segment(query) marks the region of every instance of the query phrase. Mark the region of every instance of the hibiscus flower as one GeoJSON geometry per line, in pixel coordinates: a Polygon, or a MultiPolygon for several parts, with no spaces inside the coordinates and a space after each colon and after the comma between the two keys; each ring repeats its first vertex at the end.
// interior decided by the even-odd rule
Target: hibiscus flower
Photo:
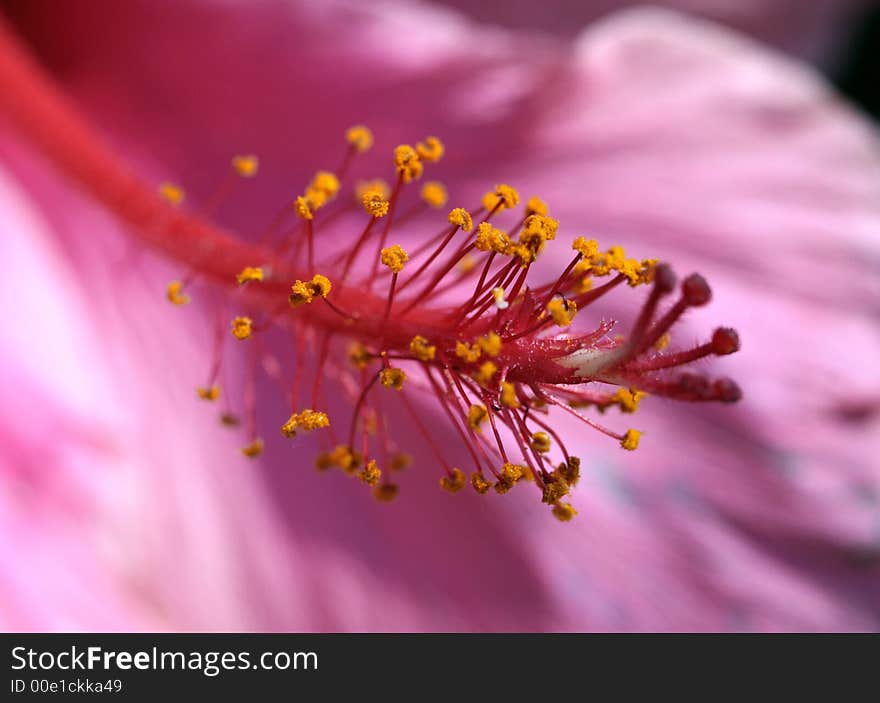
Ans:
{"type": "MultiPolygon", "coordinates": [[[[747,392],[737,407],[692,406],[648,398],[639,414],[645,445],[633,455],[560,418],[557,428],[583,457],[577,520],[563,525],[527,496],[447,495],[412,467],[397,502],[377,504],[357,485],[313,472],[311,443],[271,444],[255,464],[240,458],[240,438],[217,427],[215,414],[192,398],[211,363],[212,300],[173,310],[162,297],[163,282],[182,275],[180,264],[146,255],[136,236],[64,178],[35,142],[5,124],[0,137],[4,231],[12,233],[1,280],[9,314],[0,368],[5,384],[2,494],[6,563],[0,579],[7,627],[22,629],[578,630],[593,629],[874,629],[879,618],[876,423],[878,163],[876,134],[809,71],[713,25],[656,10],[625,13],[586,29],[571,46],[475,24],[447,11],[409,5],[259,4],[236,10],[221,4],[108,4],[89,12],[26,18],[20,24],[67,93],[143,179],[184,183],[188,199],[206,204],[232,153],[260,154],[259,188],[240,187],[213,215],[228,230],[252,233],[254,212],[268,219],[317,169],[338,161],[339,137],[355,121],[372,126],[377,154],[430,133],[442,134],[448,153],[435,172],[454,196],[468,202],[499,181],[542,195],[564,226],[706,275],[717,292],[711,306],[688,315],[672,334],[685,348],[722,322],[739,328],[745,349],[722,364],[747,392]]],[[[230,396],[246,394],[247,359],[224,360],[230,396]]],[[[284,414],[284,403],[268,386],[254,390],[260,418],[284,414]]],[[[611,299],[602,314],[632,320],[644,295],[611,299]]],[[[424,408],[441,444],[455,436],[424,408]]],[[[2,113],[15,114],[16,94],[3,91],[2,113]]],[[[568,263],[547,248],[547,266],[568,263]]]]}

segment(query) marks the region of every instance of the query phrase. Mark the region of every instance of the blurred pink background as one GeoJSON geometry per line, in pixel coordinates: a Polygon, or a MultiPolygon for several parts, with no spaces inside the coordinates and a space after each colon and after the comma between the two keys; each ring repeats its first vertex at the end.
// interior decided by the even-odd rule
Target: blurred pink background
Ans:
{"type": "MultiPolygon", "coordinates": [[[[675,333],[698,341],[720,323],[738,328],[744,350],[706,366],[738,380],[746,396],[737,406],[693,406],[649,398],[638,415],[647,437],[632,455],[561,418],[559,424],[584,460],[574,523],[559,524],[530,496],[446,495],[419,462],[404,475],[400,500],[380,505],[357,486],[313,471],[314,445],[268,438],[267,453],[254,464],[239,456],[240,443],[192,393],[210,359],[210,332],[197,301],[185,311],[170,310],[161,289],[180,269],[133,246],[125,231],[5,123],[17,96],[0,95],[0,294],[6,319],[0,345],[0,626],[7,630],[626,631],[876,630],[880,624],[880,333],[880,149],[875,125],[837,96],[813,66],[829,62],[857,3],[680,1],[649,8],[602,0],[496,3],[332,2],[91,0],[83,3],[11,2],[3,6],[13,25],[75,103],[146,180],[181,182],[193,200],[206,199],[232,153],[253,152],[261,157],[260,187],[244,189],[216,218],[241,233],[268,219],[315,170],[337,162],[344,128],[364,122],[376,132],[373,172],[395,144],[437,133],[448,148],[435,173],[457,202],[469,202],[499,180],[546,199],[568,235],[588,234],[705,274],[716,293],[711,305],[688,316],[675,333]]],[[[283,413],[283,400],[261,386],[260,413],[266,419],[283,413]]],[[[642,295],[619,298],[606,314],[631,317],[642,295]]],[[[437,421],[440,442],[455,445],[453,433],[437,421]]],[[[235,358],[229,381],[234,388],[242,371],[235,358]]]]}

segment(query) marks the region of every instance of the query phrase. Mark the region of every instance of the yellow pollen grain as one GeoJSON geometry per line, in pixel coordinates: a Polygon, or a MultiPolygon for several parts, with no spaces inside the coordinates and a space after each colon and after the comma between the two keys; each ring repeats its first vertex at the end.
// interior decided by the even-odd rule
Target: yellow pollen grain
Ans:
{"type": "Polygon", "coordinates": [[[381,477],[381,470],[379,469],[375,460],[370,460],[362,470],[358,474],[358,478],[364,483],[370,486],[375,486],[378,484],[381,477]]]}
{"type": "Polygon", "coordinates": [[[514,384],[507,382],[501,383],[500,402],[503,406],[514,409],[521,406],[517,397],[516,390],[514,384]]]}
{"type": "Polygon", "coordinates": [[[252,155],[237,155],[232,158],[231,164],[234,171],[240,176],[245,178],[249,178],[253,177],[257,174],[259,166],[258,156],[252,155]]]}
{"type": "Polygon", "coordinates": [[[495,305],[499,310],[504,310],[509,307],[509,303],[505,297],[506,294],[504,288],[500,287],[497,287],[492,290],[492,293],[495,305]]]}
{"type": "Polygon", "coordinates": [[[485,406],[478,404],[473,404],[469,407],[468,414],[468,425],[474,430],[481,431],[480,425],[485,421],[488,415],[488,412],[485,406]]]}
{"type": "Polygon", "coordinates": [[[179,186],[169,182],[165,182],[160,185],[158,191],[159,195],[165,200],[172,205],[177,206],[183,202],[185,195],[184,190],[179,186]]]}
{"type": "Polygon", "coordinates": [[[529,216],[535,214],[545,216],[548,214],[549,208],[546,202],[537,196],[533,196],[526,202],[526,212],[529,216]]]}
{"type": "Polygon", "coordinates": [[[332,284],[326,276],[319,274],[315,274],[310,281],[305,281],[297,280],[292,284],[289,296],[289,302],[292,307],[296,307],[305,304],[310,304],[317,297],[326,298],[332,288],[332,284]]]}
{"type": "Polygon", "coordinates": [[[658,339],[654,346],[655,349],[659,351],[665,350],[669,345],[671,341],[671,336],[669,332],[666,332],[658,339]]]}
{"type": "Polygon", "coordinates": [[[486,193],[483,197],[481,202],[484,208],[490,211],[516,207],[519,202],[519,193],[509,185],[501,184],[496,186],[494,190],[486,193]]]}
{"type": "Polygon", "coordinates": [[[512,487],[520,480],[524,477],[524,468],[509,462],[504,464],[501,471],[499,480],[495,483],[494,488],[498,494],[503,494],[509,492],[512,487]]]}
{"type": "Polygon", "coordinates": [[[489,386],[498,370],[497,365],[491,361],[486,361],[482,363],[474,374],[474,378],[483,386],[489,386]]]}
{"type": "Polygon", "coordinates": [[[264,270],[260,267],[245,267],[236,277],[237,282],[241,285],[250,282],[264,281],[264,270]]]}
{"type": "Polygon", "coordinates": [[[551,447],[551,440],[549,435],[545,432],[540,431],[533,434],[532,436],[530,445],[533,450],[540,453],[547,453],[551,447]]]}
{"type": "Polygon", "coordinates": [[[408,253],[400,245],[396,244],[381,250],[380,255],[381,263],[387,267],[393,273],[398,273],[402,271],[405,264],[409,259],[408,253]]]}
{"type": "Polygon", "coordinates": [[[305,409],[299,412],[291,414],[290,418],[281,426],[281,434],[288,438],[296,437],[297,430],[310,431],[327,427],[330,425],[330,420],[326,413],[309,409],[305,409]]]}
{"type": "Polygon", "coordinates": [[[394,151],[394,163],[397,171],[403,183],[408,183],[421,177],[423,170],[423,164],[416,150],[410,145],[403,144],[396,147],[394,151]]]}
{"type": "Polygon", "coordinates": [[[380,381],[383,387],[399,391],[402,390],[406,377],[405,372],[401,369],[393,367],[380,370],[380,381]]]}
{"type": "Polygon", "coordinates": [[[386,216],[390,207],[390,202],[384,199],[380,194],[375,191],[367,191],[362,198],[362,204],[367,213],[376,218],[380,218],[386,216]]]}
{"type": "Polygon", "coordinates": [[[561,327],[570,326],[577,312],[577,307],[575,303],[561,298],[555,298],[547,304],[547,310],[556,324],[561,327]]]}
{"type": "Polygon", "coordinates": [[[455,354],[466,363],[474,363],[481,357],[481,348],[477,345],[472,345],[468,343],[460,341],[456,343],[455,354]]]}
{"type": "Polygon", "coordinates": [[[209,387],[197,387],[196,391],[199,398],[208,401],[215,401],[220,395],[220,387],[215,384],[209,387]]]}
{"type": "Polygon", "coordinates": [[[552,513],[555,518],[562,522],[569,522],[579,513],[568,503],[558,503],[552,507],[552,513]]]}
{"type": "Polygon", "coordinates": [[[471,484],[474,490],[479,494],[487,494],[491,486],[491,485],[479,470],[471,474],[471,484]]]}
{"type": "Polygon", "coordinates": [[[633,451],[638,448],[641,432],[634,429],[628,429],[621,441],[622,448],[626,450],[633,451]]]}
{"type": "Polygon", "coordinates": [[[361,125],[357,125],[346,129],[345,138],[348,144],[356,151],[362,153],[367,151],[373,146],[374,138],[372,131],[368,127],[361,125]]]}
{"type": "Polygon", "coordinates": [[[542,502],[552,505],[558,503],[558,501],[569,493],[570,487],[566,480],[558,472],[554,472],[544,479],[542,502]]]}
{"type": "Polygon", "coordinates": [[[445,152],[445,148],[443,144],[437,137],[429,136],[422,141],[416,144],[416,152],[421,159],[427,162],[435,162],[440,160],[443,156],[445,152]]]}
{"type": "Polygon", "coordinates": [[[456,493],[463,489],[467,481],[464,473],[458,468],[452,468],[450,474],[441,478],[439,482],[441,488],[450,493],[456,493]]]}
{"type": "Polygon", "coordinates": [[[439,209],[445,206],[448,200],[448,194],[445,185],[438,181],[429,181],[422,186],[421,193],[421,197],[424,202],[431,207],[439,209]]]}
{"type": "Polygon", "coordinates": [[[599,253],[599,249],[597,241],[593,239],[587,239],[582,236],[575,239],[572,245],[572,249],[578,252],[585,260],[592,261],[599,253]]]}
{"type": "Polygon", "coordinates": [[[233,336],[240,341],[246,340],[251,336],[253,331],[252,326],[252,319],[245,316],[238,316],[233,319],[231,323],[231,331],[233,336]]]}
{"type": "Polygon", "coordinates": [[[294,208],[298,216],[304,220],[313,220],[313,214],[308,201],[306,197],[298,196],[294,202],[294,208]]]}
{"type": "Polygon", "coordinates": [[[309,186],[308,191],[321,194],[325,197],[321,203],[322,205],[336,196],[340,188],[340,183],[336,175],[328,171],[318,171],[313,178],[309,186]]]}
{"type": "Polygon", "coordinates": [[[188,304],[190,301],[190,297],[183,293],[183,283],[180,281],[171,281],[166,288],[166,296],[169,302],[177,306],[182,306],[188,304]]]}
{"type": "Polygon", "coordinates": [[[571,456],[564,462],[559,464],[556,471],[570,486],[574,486],[578,483],[580,475],[580,458],[575,456],[571,456]]]}
{"type": "Polygon", "coordinates": [[[480,349],[489,357],[497,357],[501,352],[503,344],[500,336],[495,332],[489,332],[488,334],[481,337],[476,341],[480,349]]]}
{"type": "Polygon", "coordinates": [[[619,406],[621,411],[625,413],[635,413],[638,409],[640,401],[647,396],[647,393],[631,388],[627,389],[619,388],[614,395],[613,400],[619,406]]]}
{"type": "Polygon", "coordinates": [[[411,353],[420,361],[430,361],[434,359],[436,354],[436,346],[430,345],[427,339],[420,335],[416,335],[411,341],[409,347],[411,353]]]}
{"type": "Polygon", "coordinates": [[[264,447],[263,439],[256,438],[240,449],[243,455],[249,458],[255,458],[262,454],[264,447]]]}
{"type": "Polygon", "coordinates": [[[506,232],[494,227],[490,223],[483,222],[478,226],[475,238],[475,245],[478,250],[483,251],[494,251],[495,253],[508,254],[512,243],[506,232]]]}
{"type": "Polygon", "coordinates": [[[448,221],[452,224],[457,226],[464,231],[468,232],[473,229],[473,224],[471,216],[468,211],[463,208],[455,208],[448,214],[448,221]]]}

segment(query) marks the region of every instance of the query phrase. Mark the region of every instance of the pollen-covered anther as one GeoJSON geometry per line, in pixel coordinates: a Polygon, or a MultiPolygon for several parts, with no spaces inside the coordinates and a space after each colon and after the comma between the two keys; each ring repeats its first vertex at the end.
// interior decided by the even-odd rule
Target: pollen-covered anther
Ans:
{"type": "Polygon", "coordinates": [[[503,345],[500,335],[493,331],[488,333],[482,337],[478,338],[477,343],[481,350],[489,357],[496,357],[501,353],[503,345]]]}
{"type": "Polygon", "coordinates": [[[375,460],[370,460],[362,470],[358,474],[358,478],[364,483],[370,486],[375,486],[378,484],[381,477],[381,470],[379,469],[375,460]]]}
{"type": "Polygon", "coordinates": [[[423,165],[421,159],[416,151],[412,146],[404,144],[396,147],[394,151],[394,164],[402,182],[408,183],[421,177],[423,170],[423,165]]]}
{"type": "Polygon", "coordinates": [[[304,195],[305,199],[311,210],[318,210],[335,198],[340,188],[340,183],[336,175],[328,171],[318,171],[313,178],[306,190],[304,195]]]}
{"type": "Polygon", "coordinates": [[[406,378],[406,374],[402,369],[394,367],[390,367],[381,370],[379,375],[380,381],[383,387],[399,391],[403,388],[406,378]]]}
{"type": "Polygon", "coordinates": [[[635,413],[638,409],[640,401],[647,396],[647,393],[631,388],[628,389],[620,388],[615,393],[613,400],[619,407],[622,412],[627,413],[635,413]]]}
{"type": "Polygon", "coordinates": [[[374,190],[369,190],[364,193],[361,203],[368,214],[375,218],[380,218],[386,216],[389,210],[390,202],[384,198],[380,193],[374,190]]]}
{"type": "Polygon", "coordinates": [[[516,189],[506,184],[500,184],[495,187],[494,191],[491,191],[485,194],[482,200],[483,206],[490,211],[497,209],[512,209],[518,205],[520,197],[516,189]]]}
{"type": "Polygon", "coordinates": [[[496,307],[500,310],[505,310],[509,307],[509,303],[505,297],[506,294],[504,288],[500,287],[497,287],[492,290],[493,299],[496,307]]]}
{"type": "Polygon", "coordinates": [[[494,484],[494,488],[497,493],[502,494],[508,493],[516,483],[524,477],[524,471],[522,466],[507,462],[502,467],[498,481],[494,484]]]}
{"type": "Polygon", "coordinates": [[[236,277],[238,284],[242,285],[249,282],[258,282],[264,280],[264,270],[260,267],[252,267],[248,266],[243,269],[236,277]]]}
{"type": "Polygon", "coordinates": [[[355,473],[362,463],[363,459],[362,455],[345,445],[337,445],[333,450],[319,454],[316,460],[316,469],[323,471],[335,466],[341,469],[347,474],[351,475],[355,473]]]}
{"type": "Polygon", "coordinates": [[[456,343],[455,352],[456,356],[461,359],[466,363],[474,363],[479,360],[482,352],[478,344],[471,345],[470,343],[460,341],[456,343]]]}
{"type": "Polygon", "coordinates": [[[345,138],[349,145],[356,151],[362,153],[367,151],[373,146],[374,138],[372,131],[368,127],[361,125],[357,125],[346,129],[345,138]]]}
{"type": "Polygon", "coordinates": [[[165,182],[160,185],[158,191],[159,195],[165,200],[172,205],[177,206],[183,202],[185,195],[184,190],[179,186],[169,182],[165,182]]]}
{"type": "Polygon", "coordinates": [[[257,156],[251,154],[249,155],[237,155],[232,158],[231,164],[234,171],[240,176],[245,178],[249,178],[253,177],[257,174],[259,166],[259,161],[257,156]]]}
{"type": "Polygon", "coordinates": [[[396,274],[402,271],[409,258],[408,253],[400,245],[396,244],[389,247],[382,249],[380,253],[380,257],[381,263],[387,267],[392,273],[396,274]]]}
{"type": "Polygon", "coordinates": [[[468,416],[467,418],[469,427],[480,432],[480,426],[486,419],[488,415],[488,412],[485,406],[478,404],[471,404],[468,410],[468,416]]]}
{"type": "Polygon", "coordinates": [[[552,515],[562,522],[569,522],[579,513],[568,503],[558,503],[552,507],[552,515]]]}
{"type": "Polygon", "coordinates": [[[240,449],[243,455],[249,458],[255,458],[261,455],[264,448],[264,444],[263,440],[259,438],[256,438],[240,449]]]}
{"type": "Polygon", "coordinates": [[[586,261],[590,262],[601,253],[600,252],[597,241],[593,239],[587,239],[581,236],[576,238],[572,244],[572,249],[579,253],[586,261]]]}
{"type": "Polygon", "coordinates": [[[527,215],[537,215],[546,216],[549,211],[549,205],[538,196],[529,197],[525,207],[527,215]]]}
{"type": "Polygon", "coordinates": [[[281,426],[281,433],[284,437],[291,438],[296,436],[297,430],[310,431],[327,427],[330,425],[330,420],[326,413],[309,409],[305,409],[299,412],[291,414],[290,418],[281,426]]]}
{"type": "Polygon", "coordinates": [[[562,298],[555,298],[547,304],[547,310],[556,324],[561,327],[567,327],[571,324],[577,312],[577,305],[572,301],[562,298]]]}
{"type": "Polygon", "coordinates": [[[171,281],[166,288],[166,296],[169,302],[177,306],[182,306],[188,304],[191,300],[189,296],[183,293],[184,284],[180,281],[171,281]]]}
{"type": "Polygon", "coordinates": [[[471,476],[470,482],[474,490],[479,494],[487,494],[491,486],[491,485],[480,471],[475,471],[471,476]]]}
{"type": "Polygon", "coordinates": [[[716,355],[727,355],[737,352],[740,348],[740,343],[738,334],[733,328],[719,328],[714,331],[711,342],[712,353],[716,355]]]}
{"type": "Polygon", "coordinates": [[[549,435],[545,432],[539,431],[532,434],[530,444],[531,448],[538,453],[546,453],[550,451],[551,445],[551,440],[549,435]]]}
{"type": "Polygon", "coordinates": [[[570,489],[569,485],[563,476],[554,471],[544,478],[544,484],[542,498],[542,502],[552,505],[558,503],[558,501],[569,493],[570,489]]]}
{"type": "Polygon", "coordinates": [[[484,361],[478,368],[473,376],[475,380],[483,386],[486,387],[490,386],[498,369],[497,365],[491,361],[484,361]]]}
{"type": "Polygon", "coordinates": [[[426,338],[420,335],[416,335],[411,341],[409,345],[410,352],[420,361],[430,361],[434,359],[436,354],[436,346],[430,344],[426,338]]]}
{"type": "Polygon", "coordinates": [[[298,196],[294,202],[294,208],[297,215],[304,220],[313,220],[313,214],[309,202],[305,196],[298,196]]]}
{"type": "Polygon", "coordinates": [[[481,251],[491,251],[500,254],[508,254],[511,252],[512,242],[507,233],[497,228],[486,222],[483,222],[478,226],[475,241],[476,248],[481,251]]]}
{"type": "Polygon", "coordinates": [[[580,476],[580,458],[576,456],[569,456],[565,462],[559,464],[555,472],[562,477],[567,482],[569,486],[574,486],[578,483],[580,476]]]}
{"type": "Polygon", "coordinates": [[[253,322],[251,318],[244,316],[238,316],[233,319],[231,323],[231,332],[234,337],[240,341],[248,339],[253,334],[253,322]]]}
{"type": "Polygon", "coordinates": [[[291,306],[296,307],[305,304],[311,304],[316,297],[326,298],[332,288],[332,284],[328,278],[320,274],[315,274],[310,281],[305,281],[297,280],[292,284],[289,296],[289,302],[291,306]]]}
{"type": "Polygon", "coordinates": [[[422,141],[417,143],[415,148],[418,155],[424,162],[435,162],[440,160],[443,156],[445,152],[445,148],[443,144],[437,137],[429,136],[422,141]]]}
{"type": "Polygon", "coordinates": [[[513,409],[519,408],[521,406],[517,396],[515,385],[507,381],[501,383],[501,388],[499,400],[502,406],[513,409]]]}
{"type": "Polygon", "coordinates": [[[468,232],[473,229],[473,224],[471,216],[468,211],[463,208],[455,208],[448,214],[448,221],[462,230],[468,232]]]}
{"type": "Polygon", "coordinates": [[[207,387],[197,387],[196,390],[198,397],[203,400],[210,401],[214,401],[218,399],[220,395],[220,387],[215,384],[207,387]]]}
{"type": "Polygon", "coordinates": [[[621,447],[626,450],[633,451],[638,448],[641,435],[640,431],[633,429],[628,429],[621,440],[621,447]]]}
{"type": "Polygon", "coordinates": [[[450,474],[441,478],[439,482],[441,488],[450,493],[456,493],[463,489],[467,481],[465,474],[458,468],[452,468],[450,474]]]}
{"type": "Polygon", "coordinates": [[[438,181],[429,181],[422,186],[421,193],[422,200],[430,207],[438,209],[444,207],[448,200],[448,194],[445,185],[438,181]]]}

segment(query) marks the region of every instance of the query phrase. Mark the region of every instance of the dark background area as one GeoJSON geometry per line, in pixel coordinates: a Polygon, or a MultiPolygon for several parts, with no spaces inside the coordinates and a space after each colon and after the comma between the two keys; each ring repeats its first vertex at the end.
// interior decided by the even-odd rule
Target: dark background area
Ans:
{"type": "Polygon", "coordinates": [[[836,70],[832,71],[832,78],[839,89],[853,101],[876,118],[880,118],[880,5],[867,12],[854,26],[849,41],[845,43],[845,49],[836,70]]]}

